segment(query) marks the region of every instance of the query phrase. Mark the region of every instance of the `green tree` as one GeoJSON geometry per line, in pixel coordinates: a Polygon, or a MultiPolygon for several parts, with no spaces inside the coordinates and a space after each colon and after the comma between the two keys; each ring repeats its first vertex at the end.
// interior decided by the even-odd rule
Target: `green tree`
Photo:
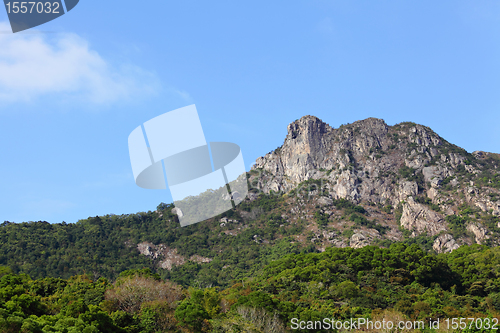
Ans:
{"type": "Polygon", "coordinates": [[[205,320],[208,320],[210,317],[204,306],[204,292],[198,289],[190,288],[189,292],[190,296],[189,298],[185,299],[179,304],[175,310],[175,317],[179,324],[186,326],[192,329],[197,332],[200,332],[205,326],[205,320]]]}

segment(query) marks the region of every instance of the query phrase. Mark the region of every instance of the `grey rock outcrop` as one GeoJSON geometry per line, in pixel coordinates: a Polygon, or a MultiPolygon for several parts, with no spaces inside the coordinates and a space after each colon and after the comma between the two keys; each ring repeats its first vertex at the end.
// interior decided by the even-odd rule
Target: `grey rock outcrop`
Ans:
{"type": "Polygon", "coordinates": [[[179,218],[182,218],[184,215],[181,209],[176,207],[177,208],[173,208],[172,211],[172,213],[176,214],[179,218]]]}
{"type": "Polygon", "coordinates": [[[426,206],[415,202],[412,197],[409,197],[407,202],[403,206],[403,210],[400,222],[402,227],[409,230],[414,230],[418,233],[426,232],[430,236],[436,235],[442,231],[446,230],[446,224],[444,218],[439,214],[431,210],[426,206]]]}
{"type": "Polygon", "coordinates": [[[448,234],[445,234],[441,235],[437,238],[436,239],[433,244],[433,248],[437,253],[451,252],[454,250],[459,248],[460,246],[453,237],[452,235],[448,234]]]}
{"type": "MultiPolygon", "coordinates": [[[[147,256],[153,260],[157,261],[159,267],[164,269],[171,270],[175,266],[183,265],[188,261],[185,257],[179,254],[177,248],[171,248],[163,244],[154,245],[154,244],[147,242],[143,242],[136,245],[141,255],[147,256]]],[[[192,255],[188,260],[199,263],[210,263],[213,259],[200,256],[201,255],[192,255]]]]}
{"type": "Polygon", "coordinates": [[[475,242],[478,244],[482,244],[484,240],[489,238],[489,235],[487,235],[488,232],[486,228],[482,225],[479,223],[476,222],[468,224],[466,230],[474,234],[475,238],[475,242]]]}
{"type": "Polygon", "coordinates": [[[319,197],[317,201],[319,205],[324,206],[331,206],[333,204],[333,200],[329,198],[325,197],[319,197]]]}
{"type": "Polygon", "coordinates": [[[399,200],[399,201],[403,201],[407,199],[408,197],[412,197],[418,194],[418,186],[416,182],[412,181],[404,181],[399,184],[399,186],[397,190],[397,196],[399,200]]]}
{"type": "Polygon", "coordinates": [[[369,242],[366,236],[362,233],[356,233],[351,236],[351,237],[349,245],[353,248],[361,248],[366,246],[369,245],[369,242]]]}
{"type": "Polygon", "coordinates": [[[379,234],[376,230],[370,229],[372,230],[357,230],[351,237],[349,242],[349,246],[353,248],[361,248],[371,244],[374,239],[379,238],[379,234]]]}
{"type": "MultiPolygon", "coordinates": [[[[288,125],[286,137],[282,146],[264,156],[257,159],[250,174],[250,185],[265,193],[276,192],[288,192],[298,187],[301,183],[322,188],[311,192],[307,196],[328,194],[315,202],[320,207],[331,206],[334,199],[345,198],[357,204],[384,207],[390,204],[394,208],[398,207],[400,226],[411,231],[413,236],[424,233],[431,237],[450,229],[444,215],[453,215],[461,210],[461,204],[479,208],[485,214],[500,215],[500,191],[498,187],[485,190],[474,185],[478,175],[487,167],[490,173],[500,173],[500,155],[478,151],[471,154],[443,139],[428,127],[409,122],[388,126],[382,119],[370,118],[334,128],[313,116],[306,116],[288,125]],[[318,180],[313,184],[303,181],[318,180]]],[[[440,236],[435,243],[440,252],[455,248],[459,244],[450,236],[440,236]]],[[[488,236],[488,228],[470,224],[467,229],[475,236],[477,242],[483,242],[488,236]]],[[[358,247],[370,243],[371,236],[357,231],[350,240],[351,246],[358,247]]],[[[295,202],[291,214],[301,214],[302,207],[295,202]]],[[[394,231],[386,234],[395,237],[400,232],[393,226],[394,231]]],[[[471,242],[459,239],[458,242],[471,242]]],[[[300,193],[297,197],[303,199],[300,193]]]]}
{"type": "MultiPolygon", "coordinates": [[[[395,186],[399,169],[403,166],[418,168],[421,173],[423,166],[439,153],[434,146],[443,144],[439,136],[424,126],[413,124],[390,128],[382,119],[370,118],[335,129],[314,116],[305,116],[289,125],[287,135],[282,146],[270,153],[257,159],[252,169],[260,173],[253,181],[254,186],[265,192],[288,192],[306,179],[325,179],[332,198],[345,198],[358,202],[362,201],[381,202],[388,200],[395,205],[404,197],[417,194],[418,188],[416,182],[405,182],[404,178],[399,185],[395,186]],[[421,145],[408,154],[407,149],[408,144],[421,145]],[[406,137],[404,142],[400,139],[406,137]]],[[[447,170],[438,168],[440,179],[447,174],[447,170]]]]}

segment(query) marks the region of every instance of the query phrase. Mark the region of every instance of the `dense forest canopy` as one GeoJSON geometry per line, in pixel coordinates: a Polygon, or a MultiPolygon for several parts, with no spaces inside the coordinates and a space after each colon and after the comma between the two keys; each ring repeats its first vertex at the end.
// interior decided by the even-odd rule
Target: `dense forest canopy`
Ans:
{"type": "MultiPolygon", "coordinates": [[[[186,288],[160,277],[148,268],[122,271],[114,281],[102,277],[95,279],[88,275],[79,275],[66,279],[47,277],[34,280],[24,273],[16,274],[8,267],[0,267],[0,328],[1,332],[171,332],[285,332],[290,330],[293,319],[312,322],[329,318],[341,319],[358,318],[418,321],[428,322],[440,318],[488,318],[492,320],[500,317],[500,249],[477,245],[462,247],[450,254],[434,254],[424,251],[417,245],[397,243],[385,248],[370,246],[359,249],[345,248],[328,248],[324,253],[309,253],[289,254],[256,271],[253,277],[236,282],[227,288],[186,288]]],[[[304,329],[303,332],[323,332],[328,330],[304,329]]],[[[472,328],[469,332],[487,331],[472,328]]]]}

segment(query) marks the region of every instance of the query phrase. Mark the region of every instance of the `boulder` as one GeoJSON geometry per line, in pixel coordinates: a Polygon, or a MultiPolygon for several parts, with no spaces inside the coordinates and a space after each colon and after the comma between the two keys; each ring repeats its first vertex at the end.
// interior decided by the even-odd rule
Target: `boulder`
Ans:
{"type": "Polygon", "coordinates": [[[447,252],[451,252],[454,250],[459,248],[460,246],[450,234],[443,234],[436,238],[436,239],[433,244],[433,248],[436,252],[440,253],[447,252]]]}

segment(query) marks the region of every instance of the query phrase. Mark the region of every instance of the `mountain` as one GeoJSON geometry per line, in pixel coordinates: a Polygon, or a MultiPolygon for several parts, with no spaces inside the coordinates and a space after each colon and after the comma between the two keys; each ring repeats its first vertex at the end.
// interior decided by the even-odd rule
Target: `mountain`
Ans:
{"type": "MultiPolygon", "coordinates": [[[[178,219],[179,211],[171,204],[160,203],[154,211],[90,217],[73,224],[52,224],[45,222],[0,223],[0,332],[110,332],[136,333],[159,332],[330,332],[333,324],[356,321],[415,324],[429,332],[467,327],[455,318],[468,318],[469,332],[483,332],[497,323],[500,317],[500,284],[499,211],[498,198],[500,194],[499,155],[485,152],[469,153],[445,140],[425,126],[409,123],[387,126],[383,120],[371,118],[334,129],[315,117],[306,116],[289,125],[287,135],[282,146],[257,160],[247,176],[250,189],[248,197],[238,206],[212,219],[181,228],[178,219]]],[[[373,331],[369,325],[358,327],[360,331],[373,331]]]]}
{"type": "Polygon", "coordinates": [[[16,273],[26,273],[35,278],[53,277],[66,279],[77,274],[88,273],[96,279],[100,277],[115,279],[123,270],[149,268],[160,276],[185,286],[229,286],[255,274],[264,266],[288,254],[322,252],[331,247],[348,247],[359,248],[371,245],[388,248],[393,243],[415,244],[430,252],[450,252],[462,245],[478,243],[495,247],[499,242],[500,155],[494,153],[478,152],[470,153],[446,141],[427,127],[407,122],[388,127],[383,120],[371,118],[355,122],[335,129],[313,116],[306,116],[289,125],[283,146],[258,159],[247,175],[250,188],[249,196],[237,207],[209,220],[181,228],[173,205],[162,203],[153,211],[130,214],[89,217],[74,224],[51,224],[43,221],[20,223],[3,222],[0,226],[0,265],[9,266],[16,273]]]}
{"type": "Polygon", "coordinates": [[[479,151],[471,153],[446,141],[428,127],[410,122],[389,126],[381,119],[370,118],[334,128],[313,116],[306,116],[288,125],[287,135],[282,146],[258,159],[252,169],[250,183],[259,191],[266,193],[290,193],[293,189],[300,188],[295,197],[289,201],[292,206],[289,223],[294,223],[300,218],[307,218],[307,206],[321,207],[318,211],[328,219],[327,226],[337,230],[350,226],[353,232],[349,240],[343,243],[356,247],[367,245],[376,239],[403,240],[405,233],[412,237],[427,236],[434,238],[433,248],[438,252],[455,250],[459,245],[475,243],[493,245],[499,245],[500,185],[500,155],[479,151]],[[362,223],[355,223],[356,216],[345,217],[331,209],[334,199],[346,199],[365,208],[370,221],[388,228],[383,234],[362,223]],[[304,194],[313,201],[307,205],[303,200],[304,194]],[[309,182],[309,188],[303,188],[304,182],[309,182]]]}

